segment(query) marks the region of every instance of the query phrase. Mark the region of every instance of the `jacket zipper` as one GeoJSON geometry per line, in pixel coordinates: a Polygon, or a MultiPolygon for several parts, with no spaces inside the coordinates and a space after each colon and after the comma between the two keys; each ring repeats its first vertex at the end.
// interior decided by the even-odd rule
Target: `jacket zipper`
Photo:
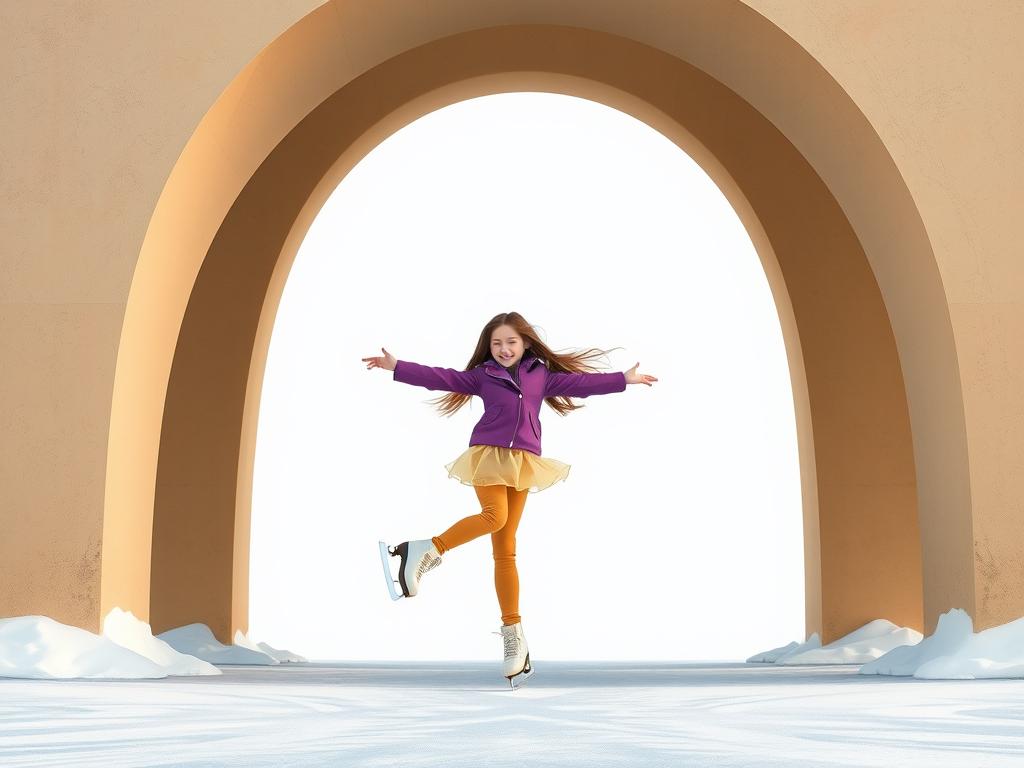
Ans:
{"type": "MultiPolygon", "coordinates": [[[[522,409],[522,397],[523,399],[522,391],[518,384],[510,377],[511,381],[516,387],[519,392],[518,400],[519,404],[516,422],[513,432],[513,436],[509,446],[511,448],[514,443],[514,439],[517,431],[522,409]]],[[[523,361],[520,360],[520,366],[523,361]]]]}
{"type": "Polygon", "coordinates": [[[513,447],[516,432],[518,428],[518,424],[521,417],[522,405],[522,390],[509,373],[509,380],[516,388],[519,392],[518,406],[516,423],[513,432],[513,436],[508,447],[513,447]]]}

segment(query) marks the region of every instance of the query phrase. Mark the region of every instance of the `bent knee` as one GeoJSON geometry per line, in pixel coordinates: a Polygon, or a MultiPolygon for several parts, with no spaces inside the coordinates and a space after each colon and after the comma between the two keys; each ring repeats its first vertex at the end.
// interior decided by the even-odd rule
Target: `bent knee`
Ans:
{"type": "Polygon", "coordinates": [[[508,514],[506,509],[500,508],[486,508],[480,513],[487,523],[489,531],[493,533],[502,529],[507,522],[508,514]]]}

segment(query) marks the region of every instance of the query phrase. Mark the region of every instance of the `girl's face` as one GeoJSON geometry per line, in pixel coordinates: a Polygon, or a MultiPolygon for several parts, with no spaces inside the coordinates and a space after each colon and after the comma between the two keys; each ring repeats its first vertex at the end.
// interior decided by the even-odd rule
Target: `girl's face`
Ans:
{"type": "Polygon", "coordinates": [[[493,331],[491,337],[491,354],[498,363],[507,368],[517,363],[522,357],[528,345],[524,346],[524,341],[510,325],[501,325],[493,331]]]}

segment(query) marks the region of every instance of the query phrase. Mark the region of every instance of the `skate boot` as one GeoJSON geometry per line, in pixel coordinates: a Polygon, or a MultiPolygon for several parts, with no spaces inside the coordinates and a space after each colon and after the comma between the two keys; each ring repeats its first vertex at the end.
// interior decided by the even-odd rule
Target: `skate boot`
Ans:
{"type": "Polygon", "coordinates": [[[529,652],[521,621],[511,625],[501,625],[501,632],[493,632],[501,635],[503,639],[504,649],[503,675],[508,679],[513,690],[516,690],[516,682],[525,682],[533,673],[529,652]]]}
{"type": "Polygon", "coordinates": [[[388,553],[392,556],[400,556],[400,562],[398,573],[398,578],[404,597],[415,596],[418,592],[420,580],[425,573],[441,564],[441,556],[431,539],[402,542],[388,553]]]}

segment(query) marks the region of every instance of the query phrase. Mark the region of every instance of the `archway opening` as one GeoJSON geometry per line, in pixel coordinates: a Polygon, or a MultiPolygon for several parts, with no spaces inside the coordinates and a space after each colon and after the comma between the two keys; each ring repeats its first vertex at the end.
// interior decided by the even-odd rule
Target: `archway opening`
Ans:
{"type": "Polygon", "coordinates": [[[423,404],[438,393],[397,384],[381,370],[368,372],[359,359],[384,345],[401,359],[461,368],[487,318],[513,308],[525,314],[553,348],[613,347],[610,370],[625,370],[638,361],[661,381],[652,388],[633,386],[620,396],[577,400],[586,407],[564,419],[543,407],[544,454],[572,463],[570,481],[529,497],[517,541],[521,611],[550,659],[742,659],[760,647],[778,646],[804,633],[803,521],[793,392],[782,329],[764,269],[741,221],[713,180],[672,142],[635,118],[596,102],[549,93],[509,93],[468,100],[428,114],[389,137],[352,169],[320,210],[298,251],[278,308],[262,387],[253,488],[250,625],[253,635],[318,658],[375,659],[491,658],[493,641],[484,628],[499,625],[488,536],[452,551],[423,587],[424,596],[395,606],[385,597],[375,543],[378,538],[424,538],[479,510],[475,493],[447,477],[440,465],[460,453],[483,406],[477,397],[450,420],[423,404]],[[439,629],[424,636],[415,629],[428,623],[439,629]]]}
{"type": "MultiPolygon", "coordinates": [[[[238,87],[262,97],[256,105],[227,92],[190,142],[160,201],[133,282],[115,383],[104,529],[103,612],[113,605],[132,606],[158,630],[204,620],[223,641],[248,624],[249,519],[256,420],[266,353],[281,292],[298,246],[332,189],[374,146],[421,115],[480,95],[539,90],[587,98],[631,115],[659,131],[701,165],[733,206],[756,248],[779,310],[794,390],[804,515],[806,626],[827,642],[878,616],[913,627],[922,627],[921,541],[907,394],[921,389],[918,378],[905,387],[890,318],[861,241],[823,179],[776,127],[721,82],[670,53],[610,34],[572,27],[507,26],[467,31],[407,50],[355,76],[310,53],[331,49],[330,33],[311,16],[273,45],[238,87]],[[311,112],[302,93],[281,86],[282,71],[292,72],[324,99],[311,112]],[[238,109],[268,118],[238,134],[238,109]]],[[[882,228],[900,203],[904,252],[918,261],[927,256],[927,239],[897,175],[879,171],[876,186],[887,194],[861,218],[882,228]]],[[[822,104],[849,111],[849,99],[809,64],[799,75],[823,88],[822,104]]],[[[854,130],[842,137],[872,157],[885,155],[873,136],[854,130]]],[[[760,29],[762,48],[793,51],[769,24],[760,29]]],[[[943,482],[962,490],[961,474],[938,475],[929,469],[931,496],[943,482]]],[[[926,538],[924,552],[943,552],[952,538],[926,538]]],[[[925,453],[930,468],[961,444],[941,456],[925,453]]],[[[955,439],[955,422],[936,426],[955,439]]],[[[924,347],[939,356],[945,346],[924,347]]]]}

